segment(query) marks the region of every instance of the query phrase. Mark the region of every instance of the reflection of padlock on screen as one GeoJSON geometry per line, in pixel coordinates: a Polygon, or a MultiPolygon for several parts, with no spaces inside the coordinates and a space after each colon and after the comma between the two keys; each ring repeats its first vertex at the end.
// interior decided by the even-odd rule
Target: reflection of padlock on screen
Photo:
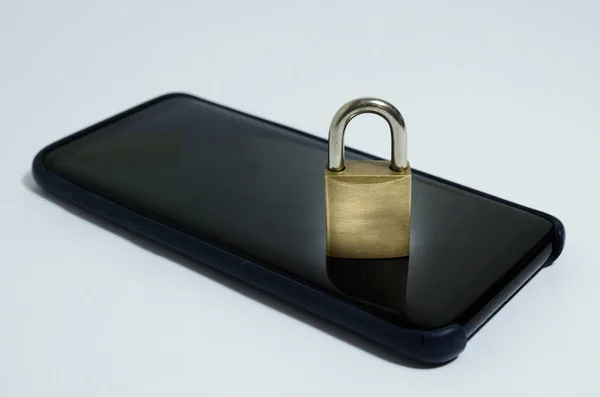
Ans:
{"type": "Polygon", "coordinates": [[[368,305],[377,307],[386,311],[400,314],[405,313],[408,272],[408,257],[386,259],[356,259],[327,257],[327,274],[330,281],[339,291],[351,298],[368,305]]]}
{"type": "Polygon", "coordinates": [[[329,132],[329,156],[325,174],[326,213],[327,231],[327,255],[331,257],[348,258],[395,258],[409,255],[411,194],[411,169],[406,157],[406,133],[403,117],[395,107],[387,102],[373,98],[361,98],[349,102],[339,109],[332,121],[329,132]],[[345,128],[352,118],[363,113],[374,113],[384,118],[390,126],[392,138],[392,153],[391,162],[384,161],[344,160],[344,136],[345,128]]]}

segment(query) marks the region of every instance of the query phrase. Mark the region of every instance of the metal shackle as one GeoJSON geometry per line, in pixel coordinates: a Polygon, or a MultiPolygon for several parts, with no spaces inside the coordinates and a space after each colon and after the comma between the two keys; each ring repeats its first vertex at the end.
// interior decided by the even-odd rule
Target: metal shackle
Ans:
{"type": "Polygon", "coordinates": [[[329,147],[328,168],[330,171],[337,172],[345,170],[344,159],[345,155],[344,148],[344,140],[345,130],[348,124],[355,116],[366,113],[376,114],[384,118],[390,127],[392,148],[391,153],[391,162],[390,167],[392,170],[400,172],[406,169],[408,165],[407,158],[407,139],[404,119],[398,109],[391,104],[381,99],[368,98],[358,98],[350,101],[342,106],[333,117],[329,131],[329,147]]]}

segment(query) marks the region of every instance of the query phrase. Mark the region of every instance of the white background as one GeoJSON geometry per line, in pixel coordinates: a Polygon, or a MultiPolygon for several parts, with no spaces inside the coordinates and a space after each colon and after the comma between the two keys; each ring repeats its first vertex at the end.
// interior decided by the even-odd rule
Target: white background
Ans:
{"type": "MultiPolygon", "coordinates": [[[[598,1],[337,1],[40,1],[0,1],[0,205],[0,396],[30,396],[441,396],[600,396],[599,293],[600,264],[598,251],[600,144],[600,26],[598,1]],[[471,340],[466,350],[454,363],[425,370],[372,349],[352,336],[314,321],[211,271],[190,271],[181,258],[139,243],[51,202],[35,189],[29,171],[32,158],[44,145],[150,98],[171,91],[184,91],[325,137],[331,117],[342,103],[357,96],[375,95],[393,102],[406,117],[409,136],[409,159],[414,167],[550,213],[563,220],[567,229],[567,247],[557,263],[536,278],[471,340]]],[[[389,137],[383,120],[364,115],[349,125],[347,144],[383,156],[389,156],[389,137]]]]}

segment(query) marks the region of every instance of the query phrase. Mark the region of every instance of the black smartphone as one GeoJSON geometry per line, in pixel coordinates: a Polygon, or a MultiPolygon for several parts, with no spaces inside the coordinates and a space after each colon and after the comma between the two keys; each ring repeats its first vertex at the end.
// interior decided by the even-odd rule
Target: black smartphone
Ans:
{"type": "MultiPolygon", "coordinates": [[[[540,269],[554,261],[563,249],[565,231],[560,221],[549,215],[511,203],[413,169],[410,257],[386,260],[347,260],[326,258],[325,239],[324,170],[328,146],[326,140],[189,95],[176,93],[158,97],[67,137],[43,149],[33,161],[33,175],[38,184],[51,193],[109,221],[246,282],[285,301],[374,342],[398,354],[427,363],[444,363],[461,354],[471,336],[540,269]]],[[[347,159],[376,159],[371,155],[347,148],[347,159]]]]}

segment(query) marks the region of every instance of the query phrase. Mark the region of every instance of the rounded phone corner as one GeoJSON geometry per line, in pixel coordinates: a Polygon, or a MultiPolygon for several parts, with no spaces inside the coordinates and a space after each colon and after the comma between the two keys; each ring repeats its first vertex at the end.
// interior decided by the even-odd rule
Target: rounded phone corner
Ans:
{"type": "MultiPolygon", "coordinates": [[[[388,329],[386,337],[380,338],[370,336],[371,339],[377,340],[399,356],[412,360],[427,366],[439,366],[447,364],[457,358],[466,348],[468,340],[467,331],[460,325],[456,324],[452,324],[437,329],[425,330],[398,327],[394,329],[388,329]]],[[[369,337],[366,333],[365,336],[369,337]]]]}
{"type": "Polygon", "coordinates": [[[161,102],[166,100],[175,99],[187,99],[196,100],[200,99],[200,98],[191,93],[184,91],[170,91],[153,98],[143,104],[150,102],[153,103],[161,102]]]}
{"type": "Polygon", "coordinates": [[[430,364],[437,365],[447,364],[457,358],[466,348],[468,340],[467,334],[465,330],[461,325],[453,324],[445,327],[429,331],[421,332],[421,336],[419,342],[422,360],[430,364]]]}
{"type": "Polygon", "coordinates": [[[548,219],[553,225],[553,234],[551,242],[552,244],[552,251],[546,262],[543,267],[547,267],[552,265],[561,254],[563,252],[566,240],[566,231],[563,223],[559,219],[555,217],[550,215],[545,215],[548,219]]]}
{"type": "Polygon", "coordinates": [[[31,164],[31,174],[34,180],[39,187],[44,187],[44,181],[48,175],[48,171],[44,163],[44,157],[56,144],[51,144],[38,151],[34,157],[31,164]]]}

